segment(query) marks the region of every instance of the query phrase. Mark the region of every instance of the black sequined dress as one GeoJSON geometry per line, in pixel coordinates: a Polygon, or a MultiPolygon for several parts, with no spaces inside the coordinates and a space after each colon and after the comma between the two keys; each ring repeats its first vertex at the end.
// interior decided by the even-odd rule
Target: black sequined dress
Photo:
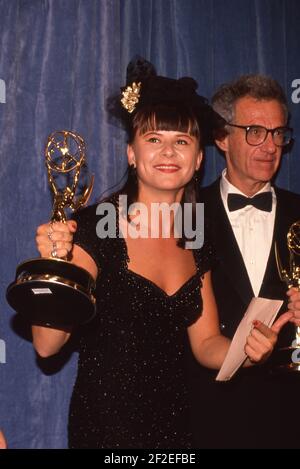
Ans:
{"type": "Polygon", "coordinates": [[[201,275],[210,268],[210,250],[204,247],[200,250],[194,250],[197,272],[174,294],[170,296],[152,282],[128,269],[128,259],[125,239],[119,237],[99,239],[96,234],[96,225],[100,218],[96,214],[96,205],[79,211],[76,216],[78,227],[74,241],[91,255],[101,270],[97,283],[96,293],[97,303],[97,316],[87,325],[82,327],[79,355],[78,373],[71,401],[69,423],[69,447],[77,448],[189,448],[192,440],[188,422],[189,407],[184,367],[184,354],[187,338],[186,329],[201,315],[202,303],[200,292],[201,275]]]}

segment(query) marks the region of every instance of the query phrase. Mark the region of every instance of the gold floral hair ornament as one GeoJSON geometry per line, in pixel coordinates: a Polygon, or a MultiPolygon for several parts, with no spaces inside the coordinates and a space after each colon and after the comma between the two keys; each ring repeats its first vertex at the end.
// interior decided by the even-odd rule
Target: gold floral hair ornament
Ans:
{"type": "Polygon", "coordinates": [[[122,96],[123,96],[121,100],[122,106],[130,113],[132,113],[135,109],[136,105],[139,101],[140,95],[141,86],[141,82],[137,83],[133,82],[131,86],[127,86],[123,92],[122,91],[122,96]]]}

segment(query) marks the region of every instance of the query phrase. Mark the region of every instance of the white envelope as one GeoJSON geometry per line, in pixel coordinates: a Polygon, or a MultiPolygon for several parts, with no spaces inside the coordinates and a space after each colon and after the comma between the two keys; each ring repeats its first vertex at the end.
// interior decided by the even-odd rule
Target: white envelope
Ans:
{"type": "Polygon", "coordinates": [[[253,326],[253,320],[259,320],[268,326],[271,327],[279,310],[283,303],[281,300],[272,300],[264,298],[256,297],[251,299],[251,301],[236,331],[229,348],[222,366],[216,378],[216,381],[229,381],[243,363],[247,357],[244,351],[246,340],[253,326]]]}

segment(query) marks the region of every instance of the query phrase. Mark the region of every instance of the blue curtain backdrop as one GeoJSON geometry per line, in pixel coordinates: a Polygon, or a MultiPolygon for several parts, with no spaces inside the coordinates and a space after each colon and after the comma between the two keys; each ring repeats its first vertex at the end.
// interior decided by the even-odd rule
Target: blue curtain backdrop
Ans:
{"type": "MultiPolygon", "coordinates": [[[[190,75],[198,79],[200,92],[209,98],[218,85],[241,74],[259,72],[271,75],[283,85],[288,97],[296,140],[292,153],[285,155],[277,181],[278,185],[300,193],[300,103],[300,33],[300,9],[298,0],[164,0],[0,0],[0,192],[1,196],[0,229],[1,262],[0,271],[0,422],[11,448],[66,448],[68,405],[76,371],[76,354],[67,349],[63,357],[42,361],[37,358],[33,350],[28,326],[17,319],[5,300],[6,287],[14,277],[16,265],[23,260],[37,256],[34,239],[36,226],[50,218],[51,196],[48,186],[43,156],[44,146],[49,132],[61,129],[72,129],[80,133],[86,141],[89,165],[97,177],[92,202],[105,190],[120,180],[126,167],[124,133],[110,122],[105,112],[105,99],[124,83],[126,66],[131,57],[138,53],[155,63],[159,73],[175,77],[190,75]]],[[[203,185],[213,181],[223,168],[223,158],[211,147],[207,152],[203,185]]]]}

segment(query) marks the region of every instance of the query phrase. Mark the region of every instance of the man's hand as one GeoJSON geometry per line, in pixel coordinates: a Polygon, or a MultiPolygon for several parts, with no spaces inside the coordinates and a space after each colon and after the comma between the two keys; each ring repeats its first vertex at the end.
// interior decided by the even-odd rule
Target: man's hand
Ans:
{"type": "Polygon", "coordinates": [[[291,318],[290,322],[293,322],[296,326],[300,326],[300,291],[296,288],[292,287],[287,291],[287,295],[289,298],[288,309],[293,313],[293,317],[291,318]]]}
{"type": "Polygon", "coordinates": [[[279,317],[274,323],[271,328],[267,326],[260,321],[253,321],[253,328],[247,338],[247,341],[245,347],[245,352],[248,356],[249,360],[253,363],[262,363],[269,357],[272,352],[277,341],[278,335],[281,329],[287,322],[291,321],[293,314],[292,312],[286,312],[279,317]]]}

